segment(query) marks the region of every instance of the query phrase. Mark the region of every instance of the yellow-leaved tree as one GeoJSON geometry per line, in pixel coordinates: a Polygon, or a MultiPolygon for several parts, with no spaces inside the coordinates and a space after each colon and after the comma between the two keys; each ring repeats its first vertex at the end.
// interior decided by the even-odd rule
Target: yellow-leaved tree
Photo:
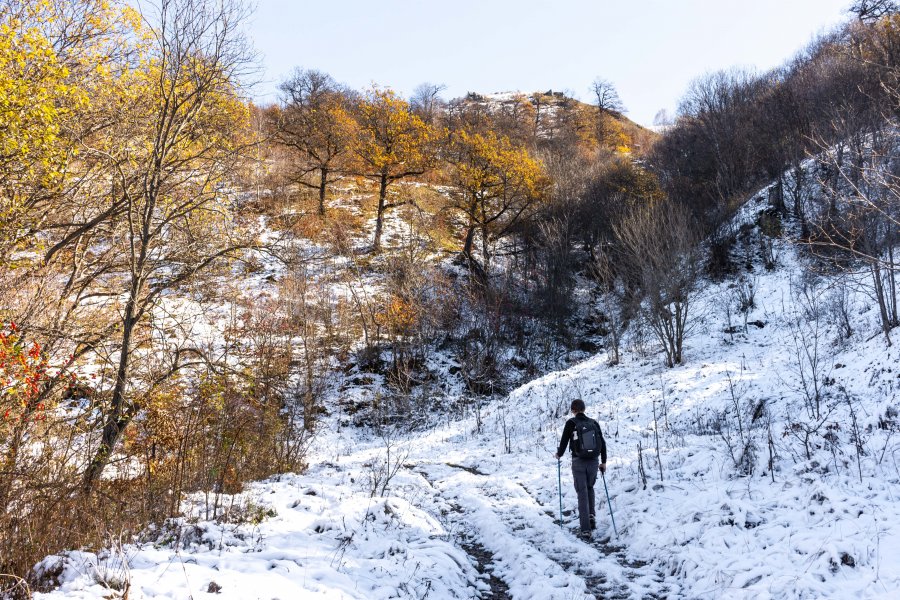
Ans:
{"type": "Polygon", "coordinates": [[[362,174],[379,183],[379,190],[373,248],[375,252],[380,251],[384,217],[386,211],[403,203],[387,203],[386,198],[389,185],[401,179],[423,174],[433,167],[435,160],[434,143],[437,135],[421,118],[412,112],[409,103],[391,90],[374,87],[367,91],[358,108],[359,133],[356,148],[356,153],[362,165],[362,174]]]}
{"type": "Polygon", "coordinates": [[[37,24],[53,17],[44,3],[30,1],[21,3],[3,2],[0,6],[0,260],[8,258],[7,253],[22,236],[27,209],[37,195],[58,183],[65,154],[60,136],[62,120],[75,90],[67,81],[68,70],[60,61],[51,41],[37,24]]]}
{"type": "Polygon", "coordinates": [[[493,132],[478,133],[463,129],[452,133],[447,150],[447,160],[450,166],[449,181],[454,187],[452,194],[454,207],[466,216],[466,233],[462,252],[463,256],[476,273],[486,277],[489,271],[492,244],[509,234],[517,223],[531,211],[545,196],[548,180],[539,162],[528,154],[525,149],[510,142],[508,138],[497,135],[493,132]],[[472,254],[476,233],[480,233],[483,265],[479,265],[472,254]]]}

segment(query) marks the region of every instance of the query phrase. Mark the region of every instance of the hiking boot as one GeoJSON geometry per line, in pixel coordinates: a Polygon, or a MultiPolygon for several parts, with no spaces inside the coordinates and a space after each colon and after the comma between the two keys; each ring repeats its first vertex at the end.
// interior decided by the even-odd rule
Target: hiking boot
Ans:
{"type": "Polygon", "coordinates": [[[590,531],[580,531],[577,533],[577,537],[581,540],[586,542],[590,542],[592,539],[592,535],[590,531]]]}
{"type": "Polygon", "coordinates": [[[596,529],[596,522],[595,515],[590,515],[589,519],[590,523],[590,530],[592,530],[592,531],[596,529]]]}

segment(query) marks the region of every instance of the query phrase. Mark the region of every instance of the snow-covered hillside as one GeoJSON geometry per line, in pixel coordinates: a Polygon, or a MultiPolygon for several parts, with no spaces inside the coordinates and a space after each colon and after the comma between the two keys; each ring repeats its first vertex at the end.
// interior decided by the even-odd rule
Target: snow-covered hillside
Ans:
{"type": "MultiPolygon", "coordinates": [[[[127,593],[129,598],[198,598],[210,594],[233,599],[343,598],[513,598],[517,599],[634,598],[893,598],[900,587],[900,442],[898,348],[886,345],[869,299],[855,286],[809,272],[796,247],[776,242],[777,269],[767,272],[757,265],[738,282],[708,283],[702,288],[684,365],[668,370],[646,340],[631,339],[620,365],[610,367],[603,353],[566,371],[549,374],[514,391],[506,399],[413,436],[394,429],[363,433],[332,418],[314,441],[307,472],[257,483],[235,500],[242,518],[223,523],[202,520],[202,496],[186,518],[101,555],[79,552],[48,558],[41,564],[49,590],[36,598],[105,598],[127,593]],[[560,472],[553,455],[571,400],[580,396],[603,425],[611,456],[606,481],[619,535],[614,532],[605,501],[597,510],[601,523],[592,544],[575,538],[575,496],[566,458],[560,472]],[[745,316],[727,308],[740,291],[748,293],[752,284],[753,306],[745,316]],[[832,316],[839,299],[853,322],[849,338],[832,316]],[[559,523],[558,474],[562,484],[563,527],[559,523]]],[[[598,498],[605,498],[602,481],[597,483],[598,498]]]]}

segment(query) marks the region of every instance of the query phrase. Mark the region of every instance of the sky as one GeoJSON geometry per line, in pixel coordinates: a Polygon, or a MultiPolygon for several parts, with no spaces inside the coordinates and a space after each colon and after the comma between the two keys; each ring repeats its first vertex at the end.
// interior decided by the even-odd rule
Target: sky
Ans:
{"type": "Polygon", "coordinates": [[[375,83],[393,88],[408,97],[417,85],[426,82],[445,85],[444,98],[455,98],[470,92],[534,91],[561,90],[589,102],[589,85],[598,76],[614,83],[631,119],[648,126],[661,108],[673,114],[690,81],[707,72],[737,66],[766,70],[784,62],[810,42],[814,35],[847,19],[848,0],[460,0],[449,2],[426,0],[259,0],[248,32],[261,58],[261,72],[251,94],[259,104],[276,101],[278,84],[296,67],[317,69],[358,90],[375,83]]]}

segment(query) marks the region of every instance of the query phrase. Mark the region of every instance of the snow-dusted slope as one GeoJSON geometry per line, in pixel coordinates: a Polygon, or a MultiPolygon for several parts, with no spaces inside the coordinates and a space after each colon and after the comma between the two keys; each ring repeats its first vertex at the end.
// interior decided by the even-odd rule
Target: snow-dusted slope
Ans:
{"type": "Polygon", "coordinates": [[[77,552],[43,561],[62,586],[37,598],[102,598],[129,583],[129,598],[198,598],[214,592],[223,598],[535,598],[893,598],[900,587],[900,439],[897,415],[898,349],[886,345],[864,293],[848,292],[853,337],[843,340],[827,309],[836,282],[824,277],[808,296],[818,307],[795,300],[804,270],[794,248],[780,244],[776,271],[751,273],[756,299],[746,332],[724,333],[733,283],[705,285],[683,366],[665,370],[658,354],[640,355],[638,344],[626,351],[623,364],[609,367],[604,355],[529,383],[478,415],[463,416],[427,433],[407,437],[394,432],[368,437],[335,421],[318,436],[307,473],[257,483],[239,499],[250,516],[235,525],[187,518],[146,542],[100,556],[77,552]],[[607,481],[619,536],[614,535],[605,501],[598,509],[601,522],[593,545],[573,536],[575,497],[566,458],[561,468],[563,527],[558,525],[557,461],[552,457],[571,399],[581,396],[604,427],[611,455],[607,481]],[[801,383],[813,349],[823,393],[818,411],[804,399],[801,383]]]}

